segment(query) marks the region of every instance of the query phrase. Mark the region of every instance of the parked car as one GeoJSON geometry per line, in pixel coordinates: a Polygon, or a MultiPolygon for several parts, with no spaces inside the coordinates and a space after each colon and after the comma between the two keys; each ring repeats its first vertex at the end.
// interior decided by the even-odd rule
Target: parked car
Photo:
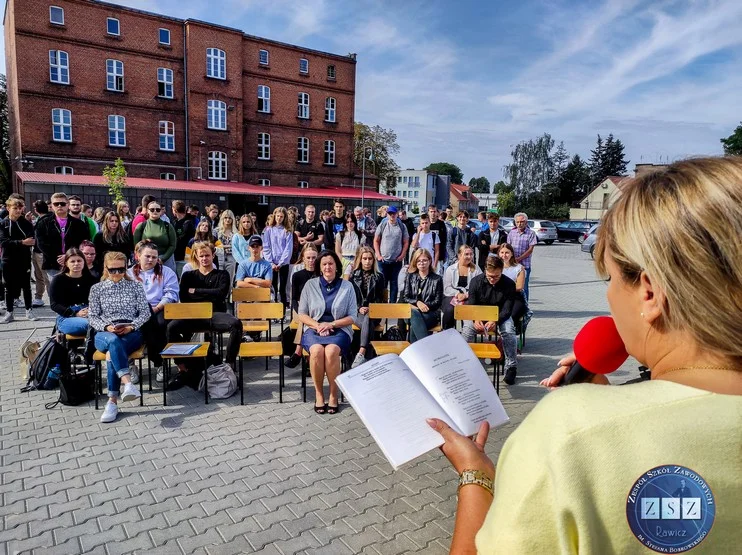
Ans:
{"type": "Polygon", "coordinates": [[[546,220],[528,220],[528,225],[537,234],[538,241],[550,245],[558,238],[556,223],[546,220]]]}
{"type": "Polygon", "coordinates": [[[584,238],[581,242],[581,251],[590,253],[591,257],[593,257],[599,224],[595,224],[584,234],[584,238]]]}
{"type": "Polygon", "coordinates": [[[572,221],[567,221],[557,224],[557,233],[559,241],[575,241],[582,243],[586,234],[592,226],[598,222],[586,220],[574,220],[572,221]]]}
{"type": "Polygon", "coordinates": [[[514,223],[514,219],[509,217],[501,217],[500,220],[500,227],[507,233],[509,233],[513,228],[515,224],[514,223]]]}

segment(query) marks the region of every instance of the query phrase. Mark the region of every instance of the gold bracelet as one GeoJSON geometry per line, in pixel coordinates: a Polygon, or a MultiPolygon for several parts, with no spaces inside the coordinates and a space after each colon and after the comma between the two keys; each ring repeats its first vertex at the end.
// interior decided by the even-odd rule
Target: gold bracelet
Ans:
{"type": "Polygon", "coordinates": [[[494,496],[493,480],[486,475],[483,471],[467,469],[462,471],[459,477],[459,483],[457,491],[460,491],[461,488],[466,485],[475,484],[482,487],[494,496]]]}

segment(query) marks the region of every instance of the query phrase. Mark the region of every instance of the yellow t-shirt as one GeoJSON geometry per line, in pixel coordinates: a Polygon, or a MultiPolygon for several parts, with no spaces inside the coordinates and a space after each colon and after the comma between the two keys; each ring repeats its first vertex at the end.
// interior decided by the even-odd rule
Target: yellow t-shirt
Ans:
{"type": "Polygon", "coordinates": [[[654,553],[639,541],[630,528],[627,517],[627,502],[636,482],[651,469],[664,465],[676,465],[689,468],[704,479],[713,493],[716,513],[710,533],[693,549],[694,553],[742,553],[742,396],[720,395],[661,380],[623,386],[573,385],[549,394],[540,402],[505,443],[497,465],[494,501],[476,538],[478,553],[528,554],[555,553],[654,553]]]}

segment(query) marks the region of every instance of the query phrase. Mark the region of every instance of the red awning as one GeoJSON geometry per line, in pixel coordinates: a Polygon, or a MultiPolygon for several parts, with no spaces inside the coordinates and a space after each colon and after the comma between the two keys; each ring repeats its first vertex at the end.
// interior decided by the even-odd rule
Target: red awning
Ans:
{"type": "MultiPolygon", "coordinates": [[[[216,193],[272,196],[285,197],[304,196],[318,198],[328,198],[361,199],[362,193],[361,188],[349,187],[316,187],[305,189],[300,189],[296,187],[274,186],[262,186],[243,183],[208,180],[195,181],[165,180],[150,178],[144,178],[126,177],[127,187],[137,189],[182,191],[205,190],[216,193]]],[[[17,172],[16,176],[24,185],[30,183],[41,184],[108,187],[103,176],[93,175],[67,175],[31,172],[17,172]]],[[[368,200],[377,200],[393,202],[400,199],[393,196],[382,194],[372,190],[366,189],[362,196],[368,200]]]]}

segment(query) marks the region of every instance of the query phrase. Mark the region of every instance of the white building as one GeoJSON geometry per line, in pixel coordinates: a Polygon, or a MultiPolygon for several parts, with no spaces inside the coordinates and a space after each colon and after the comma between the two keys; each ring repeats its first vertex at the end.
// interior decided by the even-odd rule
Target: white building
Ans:
{"type": "Polygon", "coordinates": [[[497,193],[475,193],[476,197],[479,201],[479,211],[496,211],[498,208],[497,193]]]}
{"type": "MultiPolygon", "coordinates": [[[[394,189],[395,196],[401,199],[401,208],[417,213],[424,210],[430,204],[435,204],[444,207],[448,204],[448,199],[450,187],[450,177],[441,175],[423,170],[406,169],[399,172],[394,189]]],[[[387,195],[390,188],[383,179],[379,184],[379,191],[387,195]]]]}

